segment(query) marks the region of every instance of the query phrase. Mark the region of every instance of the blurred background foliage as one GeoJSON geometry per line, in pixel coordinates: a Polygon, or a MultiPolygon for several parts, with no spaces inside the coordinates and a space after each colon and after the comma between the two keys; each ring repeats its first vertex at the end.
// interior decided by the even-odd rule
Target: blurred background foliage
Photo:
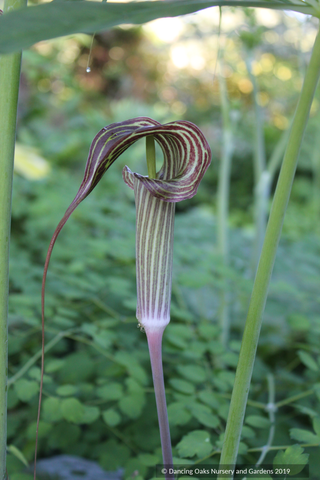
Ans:
{"type": "MultiPolygon", "coordinates": [[[[215,452],[205,463],[218,462],[252,282],[250,261],[254,230],[254,180],[253,167],[255,127],[254,99],[262,112],[266,159],[270,157],[292,118],[316,30],[315,20],[300,15],[269,11],[224,8],[220,29],[218,8],[181,18],[157,20],[141,27],[126,25],[95,36],[80,35],[39,43],[23,54],[12,221],[9,336],[9,363],[8,470],[11,480],[28,480],[23,463],[31,463],[34,452],[40,353],[40,293],[43,264],[51,235],[80,184],[89,146],[95,134],[105,125],[138,116],[149,116],[163,123],[185,118],[201,127],[213,150],[213,160],[196,197],[177,205],[172,311],[172,320],[164,337],[164,364],[174,455],[183,463],[198,461],[215,452]],[[217,186],[222,145],[221,103],[218,76],[220,70],[226,82],[234,142],[230,189],[230,261],[226,267],[217,248],[217,186]],[[221,344],[218,319],[222,293],[227,292],[231,322],[230,341],[226,348],[221,344]],[[218,68],[218,51],[224,63],[218,68]],[[254,98],[253,76],[258,89],[254,98]],[[249,58],[253,77],[247,72],[249,58]]],[[[113,165],[95,190],[75,212],[59,238],[53,254],[47,281],[46,340],[47,346],[39,453],[41,458],[66,453],[93,459],[107,470],[124,469],[124,478],[152,478],[154,465],[162,461],[154,397],[145,335],[135,327],[135,212],[133,194],[122,182],[121,171],[126,163],[134,170],[146,175],[144,144],[138,142],[113,165]]],[[[319,192],[320,183],[319,138],[320,99],[317,91],[300,159],[269,295],[255,368],[238,463],[255,463],[267,441],[271,426],[266,404],[270,401],[270,385],[275,385],[276,427],[272,445],[319,445],[320,383],[320,301],[319,192]]],[[[320,470],[318,448],[307,448],[313,479],[320,470]]],[[[270,451],[264,461],[273,462],[277,449],[270,451]]]]}

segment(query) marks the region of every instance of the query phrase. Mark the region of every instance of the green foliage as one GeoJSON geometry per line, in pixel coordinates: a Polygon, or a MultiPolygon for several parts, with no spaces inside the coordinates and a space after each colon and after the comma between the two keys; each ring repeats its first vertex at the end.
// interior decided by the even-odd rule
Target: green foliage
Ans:
{"type": "MultiPolygon", "coordinates": [[[[213,166],[194,200],[177,206],[172,304],[172,320],[164,335],[164,366],[172,441],[177,463],[193,462],[215,453],[206,462],[216,464],[222,442],[252,282],[248,273],[252,233],[251,117],[250,97],[238,88],[238,83],[245,78],[237,51],[237,39],[225,58],[231,71],[228,81],[233,111],[242,118],[237,128],[231,194],[230,265],[226,267],[216,251],[216,224],[213,193],[215,188],[221,146],[219,141],[220,121],[211,75],[207,84],[199,72],[191,80],[184,70],[178,72],[168,87],[169,67],[162,46],[141,46],[142,29],[115,30],[104,37],[98,37],[93,52],[92,68],[97,80],[92,85],[84,73],[90,39],[84,36],[40,45],[25,54],[23,70],[29,96],[21,111],[19,140],[39,148],[52,166],[52,174],[37,183],[16,175],[13,205],[11,258],[9,340],[9,376],[20,375],[9,389],[9,440],[30,464],[33,456],[39,375],[40,331],[40,287],[44,256],[53,230],[77,189],[90,142],[102,125],[139,115],[149,115],[163,122],[175,119],[174,101],[184,103],[189,120],[206,122],[214,153],[213,166]],[[137,102],[124,99],[115,104],[113,97],[122,96],[121,85],[136,87],[134,70],[129,68],[135,56],[148,59],[153,78],[137,102]],[[231,318],[231,339],[227,350],[221,345],[218,321],[221,292],[228,292],[231,318]],[[98,63],[102,49],[109,53],[116,47],[125,52],[123,60],[98,63]],[[169,88],[173,98],[158,104],[169,88]]],[[[143,479],[152,475],[154,463],[161,461],[158,425],[145,335],[136,328],[135,310],[136,300],[134,236],[135,218],[132,193],[121,182],[121,169],[124,164],[146,174],[143,145],[136,144],[136,150],[121,157],[95,191],[75,213],[59,238],[49,269],[46,305],[46,345],[55,341],[46,353],[43,406],[40,428],[40,458],[61,453],[75,454],[96,460],[107,470],[125,468],[127,479],[137,470],[143,479]]],[[[258,459],[272,426],[265,407],[268,403],[267,374],[272,372],[275,378],[276,402],[286,402],[276,410],[274,445],[319,444],[320,389],[319,354],[320,329],[319,310],[319,242],[313,206],[312,145],[318,130],[318,116],[314,116],[308,132],[285,226],[285,236],[281,243],[268,299],[242,436],[239,463],[252,463],[258,459]]],[[[293,109],[299,76],[298,65],[293,56],[296,47],[285,44],[282,48],[292,75],[290,87],[275,76],[284,61],[271,44],[262,46],[257,55],[257,64],[267,48],[272,71],[259,75],[260,85],[271,101],[265,108],[266,118],[274,119],[277,107],[285,121],[293,109]]],[[[269,451],[265,461],[279,460],[278,464],[305,463],[310,453],[310,471],[318,473],[320,465],[311,448],[294,445],[283,451],[269,451]]],[[[24,467],[14,450],[8,451],[8,469],[11,479],[18,476],[24,467]]],[[[266,127],[267,147],[271,151],[279,136],[279,128],[271,121],[266,127]]],[[[190,20],[190,27],[204,43],[208,35],[190,20]]]]}
{"type": "MultiPolygon", "coordinates": [[[[88,198],[61,235],[51,264],[48,278],[46,336],[47,343],[60,334],[59,340],[46,352],[45,385],[40,433],[40,456],[48,456],[53,452],[78,454],[97,460],[106,470],[124,467],[129,471],[146,472],[159,456],[159,438],[154,397],[145,335],[135,326],[134,208],[121,183],[114,184],[118,173],[116,165],[95,195],[88,198]],[[119,239],[124,239],[125,257],[116,256],[116,246],[119,239]]],[[[214,217],[209,209],[196,209],[177,215],[175,243],[184,247],[175,251],[172,320],[164,335],[164,364],[172,439],[176,456],[200,459],[221,448],[221,435],[224,431],[245,312],[250,290],[250,281],[243,278],[243,268],[248,241],[241,230],[234,230],[232,237],[232,269],[224,270],[219,259],[212,248],[214,217]],[[225,351],[219,341],[219,329],[212,316],[219,306],[219,295],[212,295],[212,287],[222,274],[231,282],[236,309],[232,316],[233,331],[229,350],[225,351]],[[210,284],[196,288],[177,281],[182,271],[186,277],[210,275],[210,284]]],[[[314,352],[320,333],[314,295],[318,288],[318,279],[310,284],[310,273],[315,267],[313,251],[317,251],[317,243],[309,239],[300,243],[288,242],[281,246],[280,257],[274,276],[250,399],[267,403],[266,376],[269,369],[276,370],[276,399],[280,400],[299,393],[302,380],[307,389],[320,382],[319,372],[302,361],[297,372],[290,371],[290,364],[297,360],[295,342],[299,341],[301,352],[314,352]],[[308,329],[297,327],[288,321],[293,315],[308,316],[308,329]],[[298,262],[307,250],[308,256],[298,262]]],[[[60,195],[69,188],[70,179],[64,172],[58,171],[49,179],[31,185],[26,180],[16,177],[13,212],[11,291],[9,335],[10,349],[9,373],[12,377],[40,350],[39,291],[41,265],[50,232],[41,212],[46,211],[51,223],[57,222],[55,204],[59,202],[60,195]]],[[[33,454],[39,371],[34,364],[9,388],[9,439],[30,462],[33,454]]],[[[280,411],[274,444],[290,443],[289,430],[294,441],[304,442],[318,438],[318,401],[315,394],[280,411]],[[309,410],[313,412],[315,433],[309,432],[309,410]],[[288,408],[294,416],[294,423],[287,415],[288,408]]],[[[265,414],[249,403],[241,448],[240,461],[248,462],[246,451],[263,445],[271,425],[265,414]]],[[[9,471],[22,470],[23,465],[9,453],[9,471]]],[[[218,280],[216,289],[226,288],[218,280]]]]}
{"type": "Polygon", "coordinates": [[[304,351],[298,351],[298,354],[302,363],[310,369],[314,371],[318,371],[319,370],[319,366],[316,362],[311,355],[304,351]]]}
{"type": "Polygon", "coordinates": [[[210,435],[206,431],[200,430],[195,430],[185,435],[181,441],[177,446],[178,453],[182,457],[192,457],[196,455],[200,458],[205,457],[212,451],[212,445],[210,442],[210,435]]]}
{"type": "Polygon", "coordinates": [[[307,443],[316,444],[314,445],[320,444],[320,437],[306,430],[294,428],[290,430],[290,435],[292,439],[297,440],[302,443],[307,443]]]}
{"type": "Polygon", "coordinates": [[[304,449],[298,445],[294,445],[289,447],[284,451],[279,451],[275,457],[273,463],[275,467],[280,466],[284,467],[285,466],[290,466],[290,471],[291,469],[290,475],[295,475],[301,472],[301,471],[308,461],[308,454],[303,453],[304,449]]]}
{"type": "Polygon", "coordinates": [[[30,381],[25,379],[19,379],[15,384],[15,391],[20,401],[26,402],[30,401],[38,392],[39,390],[38,383],[34,381],[30,381]]]}
{"type": "Polygon", "coordinates": [[[268,419],[264,417],[256,415],[250,415],[246,417],[245,422],[249,425],[253,427],[260,428],[266,428],[270,427],[270,423],[268,419]]]}

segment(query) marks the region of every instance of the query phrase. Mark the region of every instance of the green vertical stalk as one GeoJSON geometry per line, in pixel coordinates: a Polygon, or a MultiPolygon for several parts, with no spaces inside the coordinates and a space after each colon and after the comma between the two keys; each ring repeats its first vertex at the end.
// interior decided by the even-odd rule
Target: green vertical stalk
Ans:
{"type": "MultiPolygon", "coordinates": [[[[320,73],[320,35],[318,31],[311,57],[294,117],[287,147],[278,180],[259,263],[255,279],[242,341],[238,364],[228,417],[223,447],[220,461],[220,465],[235,465],[237,457],[240,438],[254,363],[269,285],[282,228],[285,213],[290,195],[300,150],[312,102],[320,73]]],[[[223,480],[220,475],[219,480],[223,480]]]]}
{"type": "Polygon", "coordinates": [[[275,175],[281,164],[282,159],[287,145],[291,129],[292,123],[291,121],[289,127],[283,132],[274,149],[268,163],[267,169],[270,179],[270,188],[275,176],[275,175]]]}
{"type": "Polygon", "coordinates": [[[314,147],[312,155],[313,182],[313,210],[315,230],[319,232],[320,205],[320,133],[318,128],[314,140],[314,147]]]}
{"type": "MultiPolygon", "coordinates": [[[[0,169],[1,173],[0,178],[0,480],[4,480],[6,476],[6,454],[7,410],[7,343],[8,290],[9,266],[9,249],[11,218],[12,183],[14,150],[16,126],[16,116],[20,75],[21,53],[0,56],[0,169]]],[[[27,4],[26,0],[6,0],[4,6],[4,13],[10,10],[17,9],[27,4]]]]}
{"type": "MultiPolygon", "coordinates": [[[[228,100],[225,81],[220,69],[218,77],[219,81],[221,106],[223,125],[222,149],[218,183],[217,208],[218,212],[217,219],[218,249],[225,266],[229,265],[229,249],[228,226],[229,204],[229,195],[230,179],[231,163],[233,151],[233,143],[228,100]]],[[[219,314],[220,318],[221,336],[221,341],[224,346],[228,345],[230,325],[228,298],[228,291],[222,290],[220,298],[221,302],[219,314]]]]}
{"type": "Polygon", "coordinates": [[[258,87],[256,79],[252,71],[252,62],[251,53],[248,52],[248,56],[246,62],[247,69],[253,88],[254,114],[254,204],[255,230],[255,236],[251,267],[253,274],[255,273],[261,251],[266,229],[267,217],[268,187],[268,180],[266,176],[266,169],[265,146],[263,124],[262,111],[258,101],[258,87]]]}

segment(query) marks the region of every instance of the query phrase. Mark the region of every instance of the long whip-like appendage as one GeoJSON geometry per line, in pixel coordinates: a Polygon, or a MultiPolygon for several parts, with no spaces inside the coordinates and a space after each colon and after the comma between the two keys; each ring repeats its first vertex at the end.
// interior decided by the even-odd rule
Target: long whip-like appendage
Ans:
{"type": "Polygon", "coordinates": [[[41,407],[43,386],[44,366],[45,344],[45,331],[44,327],[45,311],[45,290],[47,274],[52,252],[56,241],[60,232],[72,213],[75,209],[79,202],[74,201],[69,207],[61,221],[59,223],[51,239],[48,249],[45,262],[43,276],[42,280],[41,301],[41,329],[42,333],[41,348],[41,368],[40,383],[39,398],[37,418],[36,433],[35,449],[34,464],[34,480],[36,480],[36,475],[37,453],[38,444],[39,428],[41,407]]]}

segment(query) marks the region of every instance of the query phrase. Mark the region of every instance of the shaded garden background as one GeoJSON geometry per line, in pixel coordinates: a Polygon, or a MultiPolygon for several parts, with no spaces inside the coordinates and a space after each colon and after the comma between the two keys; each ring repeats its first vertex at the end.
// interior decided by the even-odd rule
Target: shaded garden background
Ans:
{"type": "MultiPolygon", "coordinates": [[[[95,36],[90,56],[91,36],[78,35],[38,44],[24,53],[18,124],[18,151],[14,184],[11,256],[9,339],[9,391],[8,444],[17,447],[31,464],[34,450],[40,354],[40,286],[45,255],[53,230],[78,189],[92,137],[105,125],[137,116],[149,116],[163,123],[185,118],[203,129],[213,151],[213,162],[195,198],[177,205],[172,312],[172,320],[164,337],[164,364],[174,454],[184,464],[190,461],[218,462],[252,282],[252,247],[254,236],[254,157],[256,126],[254,99],[263,116],[266,156],[268,160],[291,121],[316,30],[315,21],[304,16],[263,10],[224,9],[219,31],[219,9],[211,9],[182,18],[158,20],[142,27],[124,26],[95,36]],[[226,80],[234,142],[230,190],[230,262],[226,268],[217,247],[217,188],[222,145],[221,100],[218,75],[226,80]],[[230,340],[226,348],[220,343],[219,319],[222,292],[228,292],[231,323],[230,340]],[[251,80],[247,68],[248,58],[253,60],[251,80]],[[217,59],[219,50],[223,62],[220,70],[217,59]],[[259,87],[255,99],[253,81],[259,87]]],[[[162,461],[146,340],[135,324],[135,211],[132,191],[122,182],[121,172],[123,165],[146,175],[143,142],[128,150],[109,171],[93,194],[79,207],[59,238],[51,261],[47,287],[46,358],[42,420],[40,424],[40,458],[67,452],[96,460],[107,470],[125,469],[124,478],[152,478],[152,466],[162,461]]],[[[314,479],[320,469],[318,451],[320,440],[319,414],[320,382],[319,366],[320,314],[319,204],[320,170],[319,148],[320,118],[319,91],[314,100],[269,295],[241,443],[239,463],[256,463],[272,427],[265,406],[270,398],[270,385],[275,384],[276,424],[273,446],[306,444],[314,479]]],[[[11,448],[7,466],[11,480],[28,480],[24,465],[11,448]]],[[[264,462],[273,460],[277,449],[270,451],[264,462]]]]}

